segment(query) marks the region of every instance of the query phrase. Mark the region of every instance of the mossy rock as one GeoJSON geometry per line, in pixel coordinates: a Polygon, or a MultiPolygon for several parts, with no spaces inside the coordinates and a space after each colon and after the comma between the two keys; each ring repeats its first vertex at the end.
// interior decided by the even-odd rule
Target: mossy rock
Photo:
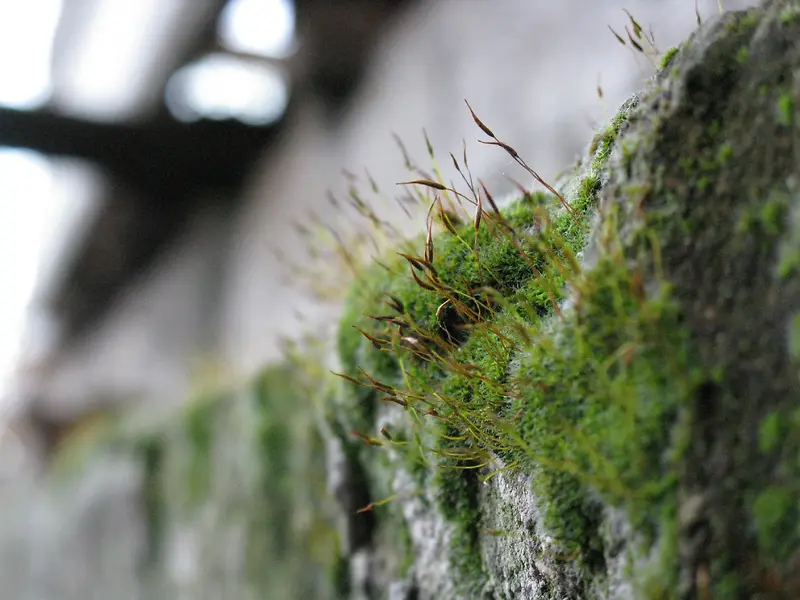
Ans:
{"type": "MultiPolygon", "coordinates": [[[[341,559],[334,512],[326,488],[324,443],[317,425],[306,373],[295,365],[282,364],[266,368],[251,383],[232,389],[207,390],[178,407],[122,414],[105,427],[72,439],[42,483],[41,492],[32,504],[40,511],[48,511],[59,526],[46,533],[53,544],[62,538],[61,529],[75,536],[76,545],[90,541],[101,548],[86,557],[111,567],[113,576],[136,589],[118,589],[120,597],[163,598],[171,597],[212,598],[346,598],[347,582],[341,559]],[[91,530],[91,526],[109,510],[104,503],[123,512],[129,505],[134,508],[118,529],[126,532],[130,539],[107,539],[106,529],[91,530]],[[116,555],[135,555],[130,565],[120,563],[116,555]],[[185,561],[183,574],[175,572],[176,557],[185,561]],[[97,502],[86,502],[90,492],[98,496],[97,502]]],[[[53,581],[66,580],[58,562],[50,569],[53,581]]],[[[72,588],[70,593],[90,597],[93,590],[72,588]]],[[[97,578],[86,580],[86,585],[100,585],[97,578]]]]}
{"type": "MultiPolygon", "coordinates": [[[[750,11],[726,14],[708,23],[671,54],[646,90],[632,98],[593,143],[581,167],[556,185],[571,210],[545,194],[529,194],[506,206],[501,217],[489,211],[479,229],[465,223],[435,236],[423,265],[395,256],[367,270],[353,288],[342,321],[338,351],[347,381],[331,396],[329,421],[353,468],[362,473],[360,488],[372,501],[402,493],[369,513],[372,521],[359,552],[379,554],[392,539],[411,537],[392,553],[412,552],[407,573],[372,570],[372,594],[380,598],[392,579],[405,579],[418,598],[752,598],[800,598],[800,394],[797,377],[800,331],[800,237],[800,50],[796,0],[774,0],[750,11]],[[422,506],[438,537],[427,546],[448,549],[438,560],[448,568],[433,569],[422,531],[407,518],[422,506]]],[[[419,257],[423,239],[400,251],[419,257]]]]}

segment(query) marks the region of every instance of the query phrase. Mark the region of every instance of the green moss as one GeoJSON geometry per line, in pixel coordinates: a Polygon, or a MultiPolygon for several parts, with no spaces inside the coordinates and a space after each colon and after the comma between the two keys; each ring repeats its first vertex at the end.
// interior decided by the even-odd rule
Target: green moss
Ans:
{"type": "Polygon", "coordinates": [[[800,20],[800,9],[797,5],[787,4],[782,10],[779,16],[780,22],[784,25],[790,25],[800,20]]]}
{"type": "MultiPolygon", "coordinates": [[[[404,347],[401,340],[393,339],[396,326],[368,319],[370,315],[385,315],[392,312],[385,304],[388,294],[402,302],[404,314],[394,314],[404,322],[403,337],[422,340],[418,345],[440,352],[442,344],[461,346],[469,338],[467,327],[474,326],[452,304],[444,304],[448,295],[421,288],[411,277],[392,274],[378,266],[370,269],[352,289],[339,334],[339,352],[347,375],[359,376],[361,367],[373,377],[390,385],[404,384],[403,375],[439,379],[444,375],[439,366],[418,359],[412,348],[404,347]],[[377,350],[352,324],[378,339],[388,342],[382,350],[377,350]]],[[[560,276],[549,272],[550,279],[534,279],[537,270],[549,268],[537,249],[543,241],[529,230],[553,199],[546,194],[533,194],[504,210],[504,218],[515,233],[513,237],[496,225],[484,225],[476,237],[471,225],[459,226],[457,237],[446,232],[435,238],[433,264],[444,286],[463,291],[456,297],[479,321],[489,319],[492,313],[490,294],[478,292],[469,297],[468,290],[493,290],[493,294],[512,299],[521,294],[534,303],[527,307],[537,314],[548,312],[549,294],[555,294],[560,286],[560,276]],[[520,255],[518,244],[525,251],[527,255],[520,255]]],[[[345,417],[347,429],[369,430],[380,393],[366,388],[348,389],[344,398],[350,411],[345,417]]],[[[390,257],[385,262],[398,273],[408,272],[409,266],[400,257],[390,257]]],[[[574,236],[584,235],[582,230],[562,221],[562,226],[574,236]]]]}
{"type": "Polygon", "coordinates": [[[752,203],[743,211],[736,228],[739,233],[747,232],[769,238],[774,238],[780,235],[784,230],[789,207],[790,198],[788,194],[774,190],[763,203],[752,203]]]}
{"type": "Polygon", "coordinates": [[[679,52],[679,48],[677,46],[673,46],[664,52],[659,64],[659,69],[663,70],[667,68],[679,52]]]}
{"type": "Polygon", "coordinates": [[[794,121],[794,98],[792,94],[788,92],[784,92],[779,97],[777,102],[778,120],[781,125],[791,127],[794,121]]]}
{"type": "Polygon", "coordinates": [[[761,210],[760,220],[763,226],[765,234],[772,236],[777,236],[782,232],[786,213],[788,210],[788,196],[784,194],[773,193],[766,202],[762,205],[761,210]]]}
{"type": "Polygon", "coordinates": [[[745,32],[756,28],[761,21],[762,13],[756,9],[752,9],[743,13],[737,13],[735,18],[730,20],[727,25],[728,31],[745,32]]]}
{"type": "Polygon", "coordinates": [[[248,578],[258,583],[259,597],[272,597],[276,594],[291,598],[346,597],[349,583],[346,557],[341,555],[342,549],[326,484],[325,445],[314,420],[314,395],[323,393],[316,381],[295,364],[282,364],[264,369],[237,398],[245,405],[238,408],[245,417],[241,434],[250,436],[255,463],[252,501],[257,510],[249,516],[246,544],[248,578]]]}
{"type": "MultiPolygon", "coordinates": [[[[595,530],[600,520],[599,503],[590,500],[585,482],[577,481],[569,470],[557,472],[550,465],[537,463],[524,449],[530,442],[504,426],[518,409],[509,391],[517,388],[519,373],[512,368],[529,349],[527,343],[565,297],[565,285],[579,274],[577,255],[586,245],[590,216],[595,206],[601,177],[628,114],[624,110],[594,139],[592,161],[569,199],[570,211],[560,207],[553,196],[541,193],[526,195],[502,210],[502,218],[487,213],[477,233],[471,223],[434,235],[432,269],[417,267],[416,274],[425,283],[425,272],[433,274],[438,289],[427,289],[406,274],[415,267],[399,256],[389,256],[367,269],[350,289],[338,337],[338,348],[344,374],[365,384],[344,386],[334,411],[343,431],[356,430],[373,436],[380,398],[387,396],[403,399],[409,419],[393,426],[392,442],[381,442],[406,452],[402,463],[418,482],[432,484],[440,511],[454,526],[452,561],[464,585],[475,593],[487,583],[478,549],[480,514],[477,498],[477,466],[492,452],[529,470],[549,469],[545,490],[562,510],[561,520],[549,519],[562,547],[568,548],[582,565],[593,570],[603,564],[602,544],[595,530]],[[428,479],[431,463],[436,465],[434,478],[428,479]]],[[[386,453],[364,444],[356,459],[365,463],[374,481],[385,479],[380,473],[390,468],[386,453]]],[[[387,403],[388,410],[405,410],[395,403],[387,403]]],[[[381,519],[392,521],[388,512],[381,519]]]]}
{"type": "Polygon", "coordinates": [[[783,253],[777,268],[778,275],[781,279],[786,280],[793,276],[800,268],[800,250],[794,250],[792,251],[783,253]]]}
{"type": "Polygon", "coordinates": [[[777,561],[785,561],[797,547],[800,537],[797,525],[800,516],[796,491],[780,486],[773,486],[762,490],[753,501],[752,508],[756,526],[756,531],[759,547],[764,557],[777,561]]]}
{"type": "Polygon", "coordinates": [[[743,597],[746,588],[743,579],[743,575],[740,573],[727,571],[724,574],[715,585],[715,591],[716,597],[722,600],[734,599],[743,597]]]}
{"type": "Polygon", "coordinates": [[[715,119],[708,125],[706,133],[710,142],[709,146],[703,150],[696,153],[687,153],[678,157],[678,166],[684,178],[693,183],[698,192],[705,193],[709,191],[714,184],[720,172],[730,164],[734,157],[734,147],[729,141],[720,141],[721,127],[720,121],[715,119]]]}
{"type": "Polygon", "coordinates": [[[789,220],[790,230],[780,244],[776,269],[778,277],[784,281],[790,280],[794,275],[800,271],[800,237],[798,237],[798,221],[800,214],[795,206],[789,220]]]}
{"type": "Polygon", "coordinates": [[[759,429],[759,447],[763,453],[771,453],[776,449],[781,439],[781,419],[780,415],[777,411],[768,414],[763,420],[759,429]]]}
{"type": "Polygon", "coordinates": [[[166,499],[164,495],[164,487],[162,470],[165,456],[165,445],[163,440],[154,435],[143,438],[136,443],[136,450],[143,465],[144,470],[143,493],[143,508],[146,531],[147,549],[143,565],[149,568],[157,564],[161,559],[162,543],[164,539],[166,512],[166,499]]]}
{"type": "Polygon", "coordinates": [[[213,469],[212,458],[216,417],[219,409],[220,397],[215,394],[206,394],[190,402],[184,412],[184,424],[189,456],[186,474],[186,489],[189,502],[197,505],[207,498],[211,485],[213,469]]]}
{"type": "Polygon", "coordinates": [[[797,361],[800,361],[800,312],[796,312],[793,316],[790,323],[789,334],[789,351],[792,358],[797,361]]]}
{"type": "Polygon", "coordinates": [[[679,159],[679,167],[684,175],[688,177],[693,175],[694,171],[695,159],[688,156],[684,156],[679,159]]]}
{"type": "Polygon", "coordinates": [[[731,144],[726,142],[719,146],[717,153],[717,161],[720,166],[724,166],[730,161],[733,156],[733,148],[731,144]]]}
{"type": "Polygon", "coordinates": [[[598,169],[604,166],[616,141],[622,127],[628,121],[628,113],[620,111],[612,120],[603,133],[598,145],[593,161],[593,169],[598,169]]]}
{"type": "Polygon", "coordinates": [[[699,192],[705,192],[713,183],[713,179],[708,176],[702,176],[696,181],[696,186],[699,192]]]}
{"type": "MultiPolygon", "coordinates": [[[[481,516],[478,504],[477,489],[479,482],[475,471],[470,469],[460,469],[456,461],[444,461],[437,473],[434,483],[437,495],[437,501],[443,516],[455,527],[451,539],[451,564],[459,575],[455,581],[460,592],[470,597],[478,597],[487,580],[485,575],[478,545],[481,516]]],[[[451,444],[443,444],[443,448],[451,444]]]]}
{"type": "Polygon", "coordinates": [[[742,47],[737,53],[736,60],[741,64],[745,63],[749,57],[751,51],[746,47],[742,47]]]}
{"type": "Polygon", "coordinates": [[[286,404],[296,395],[288,386],[287,378],[283,373],[267,371],[261,374],[254,384],[252,398],[254,406],[256,444],[259,452],[260,478],[264,499],[272,499],[265,508],[265,513],[270,516],[265,521],[270,539],[271,552],[279,556],[288,551],[290,543],[291,500],[290,459],[293,443],[288,412],[289,408],[286,404]]]}
{"type": "Polygon", "coordinates": [[[546,500],[546,521],[559,540],[581,550],[585,560],[599,562],[602,552],[597,534],[598,510],[592,499],[598,491],[605,501],[626,508],[637,526],[655,537],[671,504],[676,482],[673,459],[664,463],[676,414],[696,385],[673,308],[665,296],[646,301],[630,289],[635,278],[623,265],[604,260],[580,280],[581,302],[559,327],[559,337],[540,336],[520,366],[519,387],[523,392],[520,407],[523,411],[519,428],[529,462],[542,466],[536,477],[536,489],[546,500]]]}

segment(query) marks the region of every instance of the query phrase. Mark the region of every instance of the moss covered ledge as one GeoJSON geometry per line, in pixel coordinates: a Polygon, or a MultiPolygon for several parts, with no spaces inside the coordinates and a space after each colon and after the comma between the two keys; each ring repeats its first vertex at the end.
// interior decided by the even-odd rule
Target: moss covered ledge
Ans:
{"type": "MultiPolygon", "coordinates": [[[[366,270],[351,289],[342,321],[338,343],[344,378],[350,378],[333,398],[336,425],[345,448],[353,448],[356,433],[356,459],[370,474],[372,497],[393,497],[392,474],[398,468],[410,473],[428,500],[449,521],[449,562],[455,569],[456,589],[467,598],[489,592],[493,578],[481,560],[480,539],[489,529],[482,526],[478,495],[488,461],[501,461],[527,472],[538,462],[530,442],[516,438],[535,426],[514,416],[521,401],[521,364],[545,324],[566,305],[568,284],[576,281],[602,183],[608,178],[607,163],[621,129],[638,101],[634,97],[592,142],[590,158],[559,187],[569,207],[560,206],[552,194],[530,192],[499,211],[485,213],[477,230],[474,222],[452,225],[433,237],[430,266],[422,257],[413,258],[413,244],[404,255],[392,255],[366,270]],[[426,269],[436,283],[425,283],[426,269]],[[354,379],[367,385],[351,386],[354,379]],[[409,267],[417,276],[407,277],[409,267]],[[387,452],[375,451],[380,444],[387,452]]],[[[571,504],[567,515],[553,506],[545,526],[566,548],[548,550],[559,561],[559,554],[575,553],[577,563],[602,565],[602,551],[595,532],[597,519],[582,490],[565,490],[568,483],[554,471],[547,486],[550,495],[571,504]],[[581,523],[564,524],[574,516],[581,523]]],[[[395,500],[374,510],[388,522],[396,521],[403,500],[395,500]]],[[[552,587],[557,590],[564,578],[555,572],[552,587]]],[[[569,578],[581,578],[574,569],[569,578]]]]}
{"type": "Polygon", "coordinates": [[[794,266],[798,191],[797,43],[796,1],[775,0],[756,10],[728,14],[707,24],[663,61],[665,68],[593,141],[582,168],[557,186],[567,206],[545,193],[528,193],[496,213],[483,195],[480,223],[448,220],[427,244],[423,238],[364,272],[349,294],[338,342],[344,380],[331,399],[331,419],[365,473],[371,499],[391,501],[364,507],[374,514],[376,533],[369,543],[400,536],[407,570],[385,577],[411,580],[418,597],[794,598],[800,547],[796,355],[798,283],[794,266]],[[447,540],[448,587],[430,592],[430,567],[417,560],[425,544],[406,517],[410,503],[422,504],[445,525],[437,535],[447,540]],[[413,484],[399,491],[397,477],[413,484]]]}

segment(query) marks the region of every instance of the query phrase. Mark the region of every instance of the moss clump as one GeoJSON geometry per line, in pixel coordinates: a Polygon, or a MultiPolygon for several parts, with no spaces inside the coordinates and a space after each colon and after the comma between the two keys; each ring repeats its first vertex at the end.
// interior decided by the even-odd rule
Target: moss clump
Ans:
{"type": "Polygon", "coordinates": [[[280,557],[289,550],[291,537],[290,527],[292,512],[291,502],[285,501],[292,497],[291,481],[288,476],[290,472],[290,450],[292,446],[291,428],[287,420],[288,407],[283,405],[289,398],[293,397],[286,374],[278,372],[265,372],[254,382],[252,399],[254,406],[256,444],[260,457],[260,482],[264,496],[273,500],[265,504],[263,523],[271,541],[270,553],[280,557]]]}
{"type": "MultiPolygon", "coordinates": [[[[463,345],[465,355],[473,351],[474,345],[467,344],[471,328],[487,322],[500,309],[492,304],[499,298],[523,301],[532,315],[546,314],[563,280],[558,274],[548,273],[552,278],[537,277],[536,273],[548,268],[538,249],[540,242],[536,230],[537,215],[545,215],[543,208],[554,200],[546,194],[534,194],[525,197],[504,211],[502,225],[498,222],[480,229],[476,236],[470,225],[460,225],[455,236],[447,232],[435,237],[433,266],[444,288],[453,292],[424,289],[412,278],[400,274],[408,272],[407,261],[397,256],[385,261],[391,272],[378,265],[371,268],[353,286],[339,335],[339,354],[347,375],[358,376],[362,369],[374,378],[392,387],[419,380],[430,382],[444,378],[445,368],[439,361],[427,360],[433,354],[458,352],[463,345]],[[402,311],[395,311],[395,321],[369,319],[391,312],[386,305],[395,303],[392,297],[399,301],[402,311]],[[375,339],[387,341],[379,350],[353,326],[365,331],[375,339]],[[395,331],[398,327],[406,340],[398,339],[395,331]]],[[[374,417],[377,399],[386,392],[368,388],[355,388],[348,414],[342,415],[349,429],[369,430],[374,417]]],[[[560,225],[568,231],[572,226],[562,219],[560,225]]]]}
{"type": "Polygon", "coordinates": [[[513,427],[520,443],[514,451],[516,461],[535,473],[535,489],[545,501],[545,522],[563,549],[574,554],[589,568],[602,572],[604,551],[599,528],[602,503],[623,508],[648,547],[658,539],[671,556],[662,558],[664,576],[674,585],[678,573],[673,545],[663,545],[664,533],[674,528],[677,471],[681,456],[673,438],[678,415],[703,378],[691,368],[689,346],[668,286],[662,282],[653,290],[653,271],[660,248],[649,248],[647,229],[636,234],[641,241],[635,254],[623,250],[613,213],[604,215],[605,231],[597,235],[604,245],[596,266],[573,280],[574,307],[559,320],[540,331],[522,357],[513,380],[518,392],[512,411],[520,415],[513,427]],[[649,294],[644,291],[644,280],[651,281],[649,294]]]}
{"type": "Polygon", "coordinates": [[[771,483],[750,496],[750,509],[762,563],[768,568],[780,570],[797,559],[800,546],[800,505],[796,502],[800,492],[800,409],[787,407],[768,413],[761,422],[758,432],[758,443],[760,452],[771,459],[776,466],[771,483]]]}
{"type": "Polygon", "coordinates": [[[760,204],[753,204],[746,207],[737,225],[737,232],[759,235],[766,239],[774,239],[781,235],[785,229],[786,220],[790,207],[790,197],[786,192],[772,191],[766,200],[760,204]]]}
{"type": "MultiPolygon", "coordinates": [[[[359,458],[375,473],[391,467],[379,461],[370,445],[403,443],[407,452],[406,468],[416,473],[419,481],[431,481],[440,510],[454,526],[451,557],[463,588],[475,591],[487,584],[478,546],[480,515],[476,492],[477,470],[492,455],[532,468],[518,435],[505,427],[516,411],[511,391],[516,389],[512,366],[520,361],[539,325],[560,311],[567,283],[574,280],[580,270],[578,256],[586,244],[590,217],[595,207],[605,167],[632,104],[628,105],[592,143],[593,158],[569,195],[569,208],[559,207],[554,196],[543,193],[526,194],[499,212],[483,212],[480,223],[460,224],[433,236],[429,261],[406,249],[407,257],[393,256],[367,269],[350,290],[337,343],[345,377],[361,384],[346,388],[338,400],[337,416],[344,429],[373,434],[379,411],[405,411],[408,418],[395,423],[391,442],[370,437],[359,458]],[[430,480],[424,475],[426,466],[436,465],[436,476],[430,480]]],[[[561,527],[562,538],[578,541],[576,556],[597,563],[602,553],[590,535],[573,535],[561,527]]],[[[596,513],[595,507],[584,504],[583,489],[575,495],[575,515],[596,513]]],[[[558,484],[554,473],[551,488],[564,500],[571,480],[558,484]]],[[[584,528],[581,515],[575,529],[584,528]]]]}
{"type": "Polygon", "coordinates": [[[723,142],[719,147],[717,153],[717,161],[719,165],[723,167],[732,159],[733,155],[733,148],[731,144],[727,142],[723,142]]]}
{"type": "Polygon", "coordinates": [[[144,469],[144,516],[146,527],[146,538],[148,543],[145,557],[143,561],[145,567],[149,568],[155,566],[161,558],[161,547],[165,531],[165,522],[166,518],[164,490],[162,469],[164,464],[164,441],[157,436],[148,436],[138,441],[135,446],[144,469]]]}
{"type": "Polygon", "coordinates": [[[776,273],[781,280],[787,281],[797,274],[800,267],[800,239],[798,236],[798,223],[800,215],[795,201],[790,201],[790,208],[787,223],[788,234],[781,240],[776,263],[776,273]]]}
{"type": "Polygon", "coordinates": [[[763,14],[761,10],[757,9],[750,10],[737,13],[729,13],[730,17],[727,21],[726,27],[730,32],[741,33],[748,33],[755,29],[761,21],[763,14]]]}
{"type": "MultiPolygon", "coordinates": [[[[488,580],[481,558],[479,544],[479,536],[481,529],[481,513],[478,501],[478,488],[480,482],[474,469],[459,470],[464,466],[457,461],[444,460],[439,466],[434,483],[436,490],[438,504],[444,517],[455,525],[451,542],[451,564],[458,571],[457,588],[468,597],[479,597],[488,580]]],[[[449,445],[444,443],[441,447],[445,448],[449,445]]]]}
{"type": "Polygon", "coordinates": [[[736,60],[741,64],[747,61],[750,55],[750,50],[746,47],[741,47],[737,53],[736,60]]]}
{"type": "Polygon", "coordinates": [[[666,50],[661,58],[659,65],[659,69],[664,70],[669,67],[673,60],[679,52],[679,47],[674,46],[666,50]]]}
{"type": "MultiPolygon", "coordinates": [[[[554,198],[544,194],[531,194],[504,210],[502,220],[482,225],[476,235],[471,225],[459,225],[455,235],[445,231],[434,239],[434,268],[442,285],[456,292],[449,295],[422,288],[412,279],[374,267],[356,287],[338,342],[346,374],[356,377],[363,371],[386,387],[379,390],[366,387],[347,390],[344,399],[348,410],[339,414],[347,429],[372,432],[378,401],[388,394],[405,403],[411,419],[391,431],[395,443],[407,441],[405,466],[420,481],[426,480],[425,466],[436,460],[442,467],[432,484],[439,491],[434,495],[445,516],[454,523],[453,558],[463,589],[478,590],[485,584],[477,545],[478,509],[474,492],[477,477],[473,470],[461,470],[468,463],[477,464],[476,453],[490,444],[488,431],[501,392],[511,353],[506,341],[490,327],[499,314],[525,307],[515,318],[536,319],[552,310],[552,301],[560,299],[564,277],[552,269],[537,248],[541,242],[537,222],[554,198]],[[401,325],[366,318],[388,312],[382,298],[403,306],[396,316],[401,325]],[[355,318],[355,324],[375,339],[386,340],[384,349],[378,349],[346,319],[355,318]],[[470,365],[470,374],[465,376],[453,371],[453,365],[470,365]],[[439,434],[439,419],[442,424],[453,422],[447,435],[439,434]],[[466,421],[477,423],[475,429],[466,428],[466,421]],[[408,396],[420,399],[410,404],[408,396]],[[401,333],[391,331],[399,326],[401,333]]],[[[373,480],[385,479],[375,473],[393,468],[378,460],[367,445],[360,458],[372,466],[373,480]]],[[[583,230],[574,229],[567,219],[556,219],[563,232],[583,237],[583,230]]],[[[391,258],[386,265],[400,271],[405,261],[391,258]]],[[[565,244],[564,252],[573,252],[565,244]]]]}
{"type": "Polygon", "coordinates": [[[716,598],[768,597],[764,571],[791,598],[787,581],[793,567],[785,549],[798,546],[795,514],[780,510],[788,491],[798,499],[798,480],[791,449],[790,435],[775,427],[775,412],[785,419],[797,401],[796,367],[790,365],[786,331],[800,296],[792,231],[797,197],[788,184],[798,176],[794,151],[797,136],[782,124],[773,90],[782,90],[798,67],[795,47],[796,27],[781,27],[774,16],[784,2],[772,2],[769,10],[723,16],[712,36],[701,32],[698,44],[689,43],[682,59],[687,66],[680,80],[648,98],[650,112],[634,116],[629,132],[642,142],[627,172],[621,172],[605,191],[617,199],[629,185],[650,184],[640,206],[646,226],[663,250],[660,270],[670,285],[696,373],[677,413],[685,439],[682,458],[674,468],[679,511],[693,515],[679,525],[678,538],[683,552],[672,568],[676,578],[676,594],[704,593],[716,598]],[[663,108],[677,86],[684,92],[680,103],[663,108]],[[736,150],[720,165],[721,144],[728,144],[736,150]],[[762,24],[768,36],[752,35],[766,13],[772,22],[762,24]],[[753,59],[740,64],[736,55],[745,46],[753,59]],[[696,589],[698,572],[707,580],[705,591],[696,589]],[[699,499],[696,509],[687,511],[688,499],[699,499]],[[775,508],[777,521],[770,521],[764,514],[775,508]],[[758,143],[753,143],[753,123],[758,127],[758,143]]]}
{"type": "Polygon", "coordinates": [[[674,466],[666,455],[671,429],[682,401],[691,390],[683,341],[664,333],[670,331],[679,336],[676,317],[665,297],[647,301],[630,289],[636,276],[623,267],[604,261],[581,284],[581,301],[555,337],[544,335],[536,338],[537,342],[521,363],[519,380],[522,413],[519,429],[530,461],[542,466],[536,484],[548,501],[548,522],[561,538],[587,549],[597,544],[590,490],[598,491],[608,503],[626,507],[646,525],[655,530],[663,502],[675,488],[674,466]]]}
{"type": "Polygon", "coordinates": [[[793,95],[789,92],[784,92],[779,97],[777,102],[778,122],[782,125],[790,128],[793,124],[795,116],[795,103],[793,95]]]}
{"type": "Polygon", "coordinates": [[[762,422],[759,431],[759,445],[762,452],[769,453],[776,450],[781,440],[781,432],[782,426],[780,414],[777,412],[772,412],[767,415],[762,422]]]}
{"type": "Polygon", "coordinates": [[[578,203],[592,202],[596,199],[595,194],[599,188],[599,176],[601,171],[605,166],[622,127],[628,119],[628,111],[623,109],[613,117],[608,126],[594,137],[589,151],[592,156],[592,162],[591,169],[588,175],[581,179],[580,190],[577,199],[578,203]]]}
{"type": "Polygon", "coordinates": [[[786,487],[772,486],[759,492],[752,504],[752,509],[756,527],[756,534],[760,550],[764,559],[773,561],[783,565],[796,549],[800,540],[800,533],[796,529],[796,525],[800,516],[796,501],[797,491],[786,487]]]}
{"type": "Polygon", "coordinates": [[[788,347],[790,355],[794,361],[800,361],[800,311],[792,316],[789,324],[788,339],[788,347]]]}
{"type": "Polygon", "coordinates": [[[791,4],[784,7],[781,11],[779,17],[781,23],[785,25],[793,24],[800,20],[800,7],[796,5],[791,5],[791,4]]]}

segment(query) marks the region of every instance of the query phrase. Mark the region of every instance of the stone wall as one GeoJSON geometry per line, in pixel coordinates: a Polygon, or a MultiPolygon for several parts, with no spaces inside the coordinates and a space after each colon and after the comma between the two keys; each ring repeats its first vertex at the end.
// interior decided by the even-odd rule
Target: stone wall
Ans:
{"type": "MultiPolygon", "coordinates": [[[[448,0],[421,3],[395,23],[379,46],[365,82],[347,114],[332,123],[316,105],[300,106],[284,142],[263,159],[244,192],[243,209],[236,215],[202,219],[131,292],[80,346],[64,348],[33,383],[34,396],[49,410],[77,414],[84,404],[123,404],[134,398],[172,403],[188,393],[195,363],[211,356],[235,377],[247,377],[280,355],[279,336],[298,334],[300,312],[317,323],[331,321],[334,313],[313,302],[275,259],[276,248],[286,255],[302,254],[304,244],[290,223],[305,220],[310,209],[327,221],[336,218],[325,199],[328,188],[343,197],[347,195],[342,168],[361,174],[366,167],[386,194],[394,194],[396,182],[408,176],[390,133],[397,133],[420,163],[426,158],[422,131],[425,127],[441,160],[451,151],[460,155],[463,138],[468,141],[471,167],[499,196],[514,189],[503,174],[530,184],[523,172],[497,153],[474,143],[477,136],[463,102],[464,98],[545,176],[550,178],[577,158],[599,121],[605,120],[628,95],[640,87],[651,68],[646,59],[619,45],[606,25],[621,31],[629,24],[619,2],[509,0],[502,2],[448,0]],[[596,96],[598,80],[604,92],[603,102],[596,96]]],[[[645,26],[651,24],[661,50],[685,38],[696,24],[694,2],[687,0],[653,3],[642,0],[625,5],[645,26]]],[[[718,11],[716,0],[698,2],[702,14],[711,17],[718,11]]],[[[743,0],[724,2],[729,10],[748,4],[743,0]]],[[[399,223],[408,222],[396,209],[391,218],[399,223]]]]}
{"type": "MultiPolygon", "coordinates": [[[[338,362],[349,376],[359,378],[359,365],[400,391],[397,366],[350,326],[359,321],[375,307],[370,285],[393,290],[425,323],[437,322],[440,303],[420,295],[405,278],[366,280],[354,289],[343,317],[336,307],[319,308],[289,291],[270,250],[302,248],[288,224],[335,183],[339,166],[372,165],[382,188],[408,177],[369,144],[392,143],[375,125],[380,120],[409,138],[430,113],[433,144],[458,149],[460,136],[475,137],[475,124],[459,110],[466,95],[489,126],[544,174],[558,167],[535,162],[543,144],[558,147],[558,134],[536,129],[528,113],[516,123],[501,107],[481,106],[481,85],[453,92],[452,113],[423,98],[414,124],[402,125],[414,94],[428,88],[392,62],[404,56],[402,46],[380,57],[362,102],[335,133],[309,105],[280,154],[266,159],[223,252],[191,235],[167,265],[119,310],[140,340],[138,377],[127,372],[125,394],[152,402],[74,435],[48,473],[5,493],[0,532],[0,598],[446,598],[736,598],[796,598],[797,524],[797,305],[796,211],[798,163],[797,1],[769,2],[769,10],[717,18],[666,60],[662,71],[600,128],[578,166],[558,179],[560,191],[590,219],[576,229],[568,212],[552,212],[563,258],[572,252],[580,261],[550,282],[571,284],[554,304],[510,248],[488,237],[486,263],[513,278],[493,282],[516,303],[531,301],[536,317],[521,320],[534,344],[516,346],[500,363],[466,343],[457,360],[495,370],[513,394],[414,365],[442,393],[456,394],[483,428],[502,441],[488,448],[443,405],[436,407],[457,430],[426,429],[421,444],[440,453],[421,467],[387,441],[382,428],[398,443],[410,439],[401,408],[333,378],[325,371],[258,371],[280,355],[277,334],[293,332],[293,313],[305,309],[326,325],[341,325],[338,362]],[[239,383],[186,402],[188,357],[219,342],[239,383]],[[147,367],[167,358],[174,366],[162,389],[147,367]],[[466,450],[483,465],[469,472],[446,462],[466,450]],[[184,333],[171,347],[162,330],[179,319],[184,333]],[[485,417],[484,402],[509,422],[485,417]],[[454,134],[434,129],[450,117],[454,134]],[[357,512],[397,493],[393,502],[357,512]],[[140,303],[153,292],[152,312],[140,303]],[[409,105],[393,101],[403,88],[409,105]]],[[[533,252],[542,252],[534,235],[547,197],[538,194],[509,207],[507,216],[533,252]]],[[[451,23],[439,9],[407,17],[406,52],[429,52],[411,33],[451,23]]],[[[469,271],[470,263],[441,235],[435,244],[441,277],[469,271]]],[[[474,171],[490,175],[506,168],[501,149],[469,154],[474,171]]],[[[493,17],[457,13],[477,31],[493,17]]],[[[98,397],[114,397],[114,372],[104,382],[98,397]]],[[[100,381],[105,369],[86,367],[87,381],[100,381]]],[[[213,220],[196,229],[215,240],[213,220]]],[[[502,179],[486,179],[503,194],[502,179]]],[[[113,335],[95,348],[113,348],[113,335]]]]}

